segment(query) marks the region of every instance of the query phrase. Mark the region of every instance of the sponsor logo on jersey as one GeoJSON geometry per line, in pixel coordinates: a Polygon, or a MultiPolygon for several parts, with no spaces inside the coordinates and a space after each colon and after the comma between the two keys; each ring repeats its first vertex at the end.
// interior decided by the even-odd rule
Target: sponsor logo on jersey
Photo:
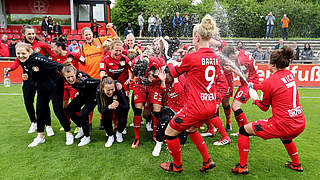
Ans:
{"type": "Polygon", "coordinates": [[[112,64],[114,63],[109,63],[110,66],[114,65],[112,64]]]}
{"type": "Polygon", "coordinates": [[[38,72],[39,71],[39,67],[35,66],[32,67],[33,71],[38,72]]]}
{"type": "Polygon", "coordinates": [[[123,66],[125,65],[125,61],[120,61],[120,65],[123,66]]]}
{"type": "Polygon", "coordinates": [[[100,68],[104,68],[104,63],[100,63],[100,68]]]}

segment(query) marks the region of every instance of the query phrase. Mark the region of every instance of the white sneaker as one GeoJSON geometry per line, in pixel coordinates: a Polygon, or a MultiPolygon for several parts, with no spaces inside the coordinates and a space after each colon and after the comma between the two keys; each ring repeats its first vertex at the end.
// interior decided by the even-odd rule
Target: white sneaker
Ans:
{"type": "Polygon", "coordinates": [[[219,146],[224,145],[230,144],[231,142],[231,140],[229,139],[222,139],[222,140],[214,142],[213,145],[219,146]]]}
{"type": "Polygon", "coordinates": [[[128,126],[133,127],[134,127],[134,123],[132,123],[128,126]]]}
{"type": "Polygon", "coordinates": [[[28,133],[34,133],[37,129],[37,124],[38,123],[32,122],[30,127],[28,131],[28,133]]]}
{"type": "Polygon", "coordinates": [[[154,131],[153,130],[152,126],[150,122],[149,121],[146,125],[146,128],[148,132],[154,131]]]}
{"type": "Polygon", "coordinates": [[[84,136],[81,140],[79,144],[78,143],[79,148],[81,146],[88,145],[86,144],[90,143],[91,139],[90,141],[90,136],[84,136]]]}
{"type": "Polygon", "coordinates": [[[107,142],[105,143],[105,147],[111,147],[114,142],[114,136],[109,136],[107,142]]]}
{"type": "Polygon", "coordinates": [[[209,132],[208,132],[201,133],[201,136],[204,137],[208,137],[215,136],[211,133],[209,132]]]}
{"type": "Polygon", "coordinates": [[[127,134],[127,132],[126,128],[125,128],[122,133],[123,134],[127,134]]]}
{"type": "Polygon", "coordinates": [[[234,136],[239,136],[239,132],[235,132],[237,133],[232,133],[229,135],[234,136]]]}
{"type": "Polygon", "coordinates": [[[49,136],[54,136],[55,135],[53,130],[51,126],[46,126],[46,127],[47,136],[51,137],[49,136]]]}
{"type": "Polygon", "coordinates": [[[116,141],[120,143],[124,141],[123,140],[122,133],[121,133],[117,131],[116,134],[116,141]]]}
{"type": "Polygon", "coordinates": [[[156,144],[153,150],[152,155],[156,157],[160,155],[161,150],[162,146],[162,142],[156,141],[156,144]]]}
{"type": "Polygon", "coordinates": [[[66,134],[66,145],[72,145],[74,142],[74,135],[73,137],[72,133],[68,132],[66,134]]]}
{"type": "Polygon", "coordinates": [[[82,128],[79,128],[79,130],[76,136],[74,137],[77,139],[81,138],[84,134],[84,133],[82,128]]]}
{"type": "Polygon", "coordinates": [[[33,142],[28,145],[28,147],[34,147],[40,144],[45,142],[45,140],[46,139],[42,138],[38,135],[33,141],[33,142]]]}
{"type": "Polygon", "coordinates": [[[108,134],[106,132],[106,137],[108,137],[108,134]]]}

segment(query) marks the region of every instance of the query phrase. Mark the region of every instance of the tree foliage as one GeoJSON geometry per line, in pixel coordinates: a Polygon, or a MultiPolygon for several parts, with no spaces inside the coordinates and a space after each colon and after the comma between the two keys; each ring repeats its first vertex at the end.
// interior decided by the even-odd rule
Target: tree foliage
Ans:
{"type": "Polygon", "coordinates": [[[202,2],[196,5],[192,5],[192,0],[117,0],[115,8],[112,9],[111,14],[112,21],[117,27],[120,34],[123,34],[124,29],[129,22],[132,23],[135,30],[136,36],[138,33],[138,23],[137,18],[140,11],[144,13],[143,16],[145,20],[145,34],[147,31],[147,21],[151,13],[159,14],[163,21],[162,29],[164,35],[169,35],[173,32],[172,25],[172,20],[176,12],[180,12],[182,17],[186,12],[191,16],[193,12],[197,12],[202,17],[206,14],[211,14],[217,22],[222,37],[265,37],[266,23],[265,17],[271,10],[276,18],[273,34],[273,37],[281,37],[281,28],[280,21],[284,14],[287,14],[290,20],[289,29],[289,37],[319,37],[320,33],[320,19],[319,2],[310,0],[216,0],[202,0],[202,2]]]}

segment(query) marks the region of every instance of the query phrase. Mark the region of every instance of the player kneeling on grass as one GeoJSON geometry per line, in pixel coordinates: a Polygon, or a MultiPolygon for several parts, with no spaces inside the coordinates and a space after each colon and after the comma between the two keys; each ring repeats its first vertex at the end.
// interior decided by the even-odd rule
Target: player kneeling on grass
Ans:
{"type": "Polygon", "coordinates": [[[83,136],[78,146],[82,146],[87,145],[91,141],[90,137],[89,120],[89,115],[94,109],[97,103],[96,98],[96,93],[100,80],[92,78],[88,75],[84,75],[84,73],[78,73],[77,69],[74,67],[70,61],[65,61],[64,66],[62,70],[62,74],[63,74],[66,80],[74,89],[78,91],[78,95],[71,101],[65,111],[66,113],[78,127],[81,127],[75,138],[79,139],[83,136]]]}
{"type": "Polygon", "coordinates": [[[123,140],[122,133],[126,126],[127,122],[127,117],[129,109],[129,102],[125,92],[122,87],[120,83],[116,83],[111,77],[105,76],[101,78],[100,88],[97,92],[98,111],[102,114],[102,119],[103,125],[108,136],[108,139],[104,147],[111,147],[114,142],[114,135],[112,123],[114,114],[117,118],[117,124],[116,141],[120,143],[124,141],[123,140]]]}
{"type": "Polygon", "coordinates": [[[249,136],[255,135],[266,140],[272,138],[280,138],[286,149],[292,161],[285,164],[286,167],[301,172],[303,171],[302,165],[300,164],[297,149],[293,139],[303,132],[305,127],[305,117],[299,101],[299,97],[294,75],[290,71],[286,69],[295,56],[294,50],[285,45],[284,47],[271,53],[268,67],[273,74],[267,79],[263,83],[262,87],[253,84],[253,87],[257,89],[261,89],[264,94],[263,99],[259,100],[256,91],[250,87],[250,96],[257,106],[263,111],[267,111],[271,104],[273,116],[268,119],[260,120],[244,125],[239,129],[238,146],[240,158],[240,163],[231,169],[234,174],[248,174],[249,172],[247,165],[247,160],[250,147],[250,143],[249,136]]]}

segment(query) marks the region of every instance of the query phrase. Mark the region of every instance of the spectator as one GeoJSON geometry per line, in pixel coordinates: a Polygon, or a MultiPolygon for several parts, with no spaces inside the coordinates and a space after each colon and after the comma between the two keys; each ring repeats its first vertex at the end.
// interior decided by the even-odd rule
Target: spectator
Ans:
{"type": "Polygon", "coordinates": [[[269,58],[272,52],[272,48],[271,47],[267,47],[267,48],[264,54],[264,60],[269,60],[269,58]]]}
{"type": "Polygon", "coordinates": [[[189,37],[189,32],[191,20],[188,14],[189,13],[186,13],[184,18],[183,19],[184,29],[183,33],[185,37],[189,37]]]}
{"type": "Polygon", "coordinates": [[[253,58],[256,60],[264,60],[265,59],[264,55],[264,51],[263,53],[262,48],[260,44],[258,47],[257,45],[257,49],[253,54],[253,58]]]}
{"type": "Polygon", "coordinates": [[[304,45],[304,49],[302,50],[301,57],[302,60],[312,60],[313,58],[313,50],[311,48],[309,43],[307,43],[304,45]]]}
{"type": "Polygon", "coordinates": [[[285,13],[283,17],[281,20],[282,34],[282,38],[288,40],[288,25],[290,21],[289,19],[286,15],[285,13]]]}
{"type": "Polygon", "coordinates": [[[172,23],[173,23],[173,27],[175,31],[175,33],[174,37],[180,37],[181,35],[181,29],[183,21],[181,15],[180,17],[179,12],[176,12],[176,16],[174,16],[172,23]]]}
{"type": "Polygon", "coordinates": [[[103,27],[99,24],[98,24],[96,19],[93,19],[93,23],[92,21],[91,26],[90,28],[93,33],[93,37],[95,38],[99,37],[99,27],[103,27]]]}
{"type": "Polygon", "coordinates": [[[283,39],[280,39],[278,44],[275,46],[274,50],[276,50],[280,49],[284,46],[284,42],[283,39]]]}
{"type": "Polygon", "coordinates": [[[292,45],[292,47],[295,51],[295,60],[299,60],[300,58],[300,51],[299,47],[298,47],[296,42],[293,42],[292,45]]]}
{"type": "Polygon", "coordinates": [[[156,29],[156,33],[157,37],[161,37],[162,35],[161,27],[162,21],[162,20],[159,16],[159,14],[156,14],[156,24],[155,22],[156,29]]]}
{"type": "Polygon", "coordinates": [[[42,22],[41,28],[43,36],[46,37],[49,33],[49,28],[48,17],[46,16],[42,22]]]}
{"type": "Polygon", "coordinates": [[[200,23],[200,19],[199,14],[198,16],[196,12],[195,11],[191,18],[192,29],[192,31],[195,25],[200,23]]]}
{"type": "Polygon", "coordinates": [[[244,45],[242,41],[239,41],[237,44],[237,50],[243,49],[241,50],[246,50],[246,47],[245,49],[244,45]]]}
{"type": "Polygon", "coordinates": [[[16,57],[16,54],[15,47],[17,43],[15,38],[14,36],[11,40],[9,47],[9,51],[10,57],[16,57]]]}
{"type": "Polygon", "coordinates": [[[74,40],[73,38],[72,42],[68,47],[68,51],[76,53],[79,53],[80,51],[80,46],[75,38],[74,40]]]}
{"type": "Polygon", "coordinates": [[[258,48],[262,46],[261,45],[260,43],[256,43],[256,47],[252,52],[253,55],[257,50],[258,52],[258,48]]]}
{"type": "Polygon", "coordinates": [[[269,14],[267,15],[265,19],[267,22],[267,27],[266,36],[266,40],[268,37],[271,41],[271,37],[274,24],[275,18],[272,13],[273,12],[269,12],[269,14]]]}
{"type": "Polygon", "coordinates": [[[134,31],[131,25],[131,23],[128,23],[128,26],[125,28],[124,33],[124,37],[128,37],[126,36],[131,33],[134,34],[134,31]]]}
{"type": "Polygon", "coordinates": [[[1,42],[8,45],[8,35],[7,34],[3,34],[1,40],[1,42]]]}
{"type": "Polygon", "coordinates": [[[2,37],[2,40],[0,42],[0,57],[9,57],[10,53],[9,52],[9,47],[7,43],[8,42],[8,38],[6,34],[5,33],[2,37]]]}
{"type": "Polygon", "coordinates": [[[51,16],[48,16],[48,28],[49,26],[48,34],[51,35],[53,34],[53,20],[51,16]]]}
{"type": "Polygon", "coordinates": [[[56,22],[53,28],[54,34],[58,37],[62,34],[62,30],[61,27],[58,22],[56,22]]]}
{"type": "Polygon", "coordinates": [[[154,33],[155,27],[156,19],[153,14],[152,12],[148,20],[149,27],[148,25],[149,28],[148,28],[150,32],[150,37],[154,37],[154,33]]]}
{"type": "Polygon", "coordinates": [[[142,17],[143,13],[141,11],[140,14],[138,17],[138,22],[140,29],[140,33],[139,37],[141,38],[143,33],[143,28],[144,22],[143,15],[142,17]]]}

